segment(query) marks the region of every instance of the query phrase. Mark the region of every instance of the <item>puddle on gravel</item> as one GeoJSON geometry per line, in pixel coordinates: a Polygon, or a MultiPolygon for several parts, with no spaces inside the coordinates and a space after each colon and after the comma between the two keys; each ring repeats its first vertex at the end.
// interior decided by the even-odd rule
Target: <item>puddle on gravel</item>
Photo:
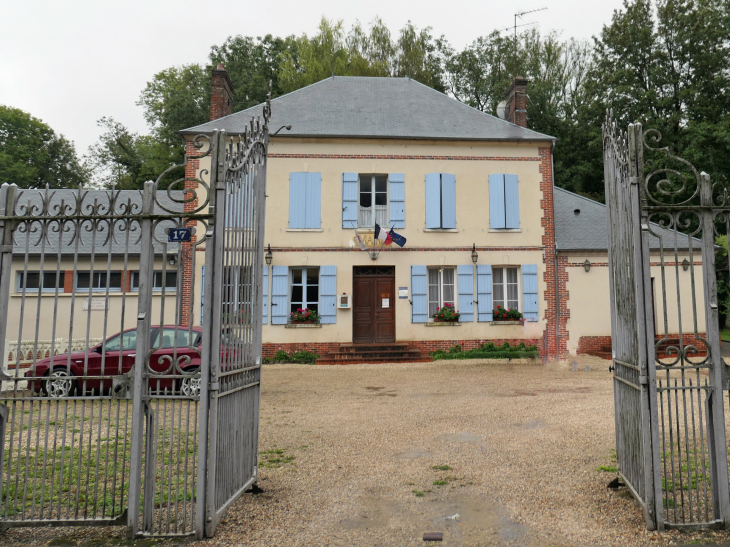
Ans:
{"type": "Polygon", "coordinates": [[[413,450],[402,452],[397,454],[396,457],[400,459],[414,459],[428,457],[432,454],[431,453],[420,449],[415,449],[417,450],[413,450]]]}
{"type": "MultiPolygon", "coordinates": [[[[540,538],[534,530],[510,518],[505,510],[491,500],[477,495],[472,496],[461,494],[438,499],[423,498],[423,502],[412,504],[398,503],[386,496],[370,495],[361,495],[350,509],[353,515],[338,522],[336,527],[351,530],[367,530],[371,533],[376,530],[394,540],[406,530],[417,530],[418,540],[426,532],[443,532],[443,546],[462,546],[469,545],[492,546],[517,545],[525,547],[540,547],[545,545],[545,538],[540,538]],[[458,521],[451,518],[458,513],[458,521]]],[[[570,545],[569,541],[551,536],[551,543],[561,545],[570,545]]]]}
{"type": "Polygon", "coordinates": [[[533,420],[522,424],[521,428],[526,429],[541,429],[545,427],[545,425],[542,421],[538,420],[533,420]]]}
{"type": "Polygon", "coordinates": [[[588,387],[579,387],[575,388],[555,389],[518,390],[514,390],[512,397],[531,396],[536,396],[540,393],[552,394],[567,393],[574,393],[581,394],[590,393],[592,390],[588,387]]]}
{"type": "Polygon", "coordinates": [[[443,434],[436,437],[437,440],[441,441],[464,442],[474,442],[482,439],[482,437],[473,435],[467,431],[462,433],[455,433],[443,434]]]}

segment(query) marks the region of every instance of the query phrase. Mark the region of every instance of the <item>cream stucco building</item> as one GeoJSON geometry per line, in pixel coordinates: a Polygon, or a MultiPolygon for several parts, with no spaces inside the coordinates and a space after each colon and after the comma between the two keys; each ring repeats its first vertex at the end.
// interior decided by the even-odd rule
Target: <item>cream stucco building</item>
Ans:
{"type": "MultiPolygon", "coordinates": [[[[265,240],[272,252],[272,265],[265,270],[264,354],[307,349],[326,357],[353,345],[403,344],[424,352],[460,344],[467,349],[486,341],[536,344],[545,357],[554,357],[583,352],[602,353],[610,343],[610,317],[608,289],[605,206],[553,186],[552,153],[556,139],[525,128],[526,81],[518,78],[508,92],[506,121],[480,112],[408,78],[333,77],[273,100],[268,164],[265,240]],[[358,245],[356,233],[371,247],[376,222],[407,238],[405,246],[386,245],[374,260],[358,245]],[[303,308],[316,309],[322,318],[319,325],[291,324],[290,313],[303,308]],[[497,306],[516,308],[524,315],[524,322],[494,322],[493,311],[497,306]],[[438,323],[432,317],[436,309],[449,303],[461,313],[458,323],[438,323]],[[593,265],[586,273],[585,260],[593,265]]],[[[224,130],[234,138],[262,106],[230,114],[231,84],[223,67],[213,70],[213,104],[211,122],[181,132],[190,142],[195,134],[224,130]]],[[[669,314],[667,329],[677,333],[678,320],[669,314]]],[[[689,296],[689,278],[683,274],[678,281],[689,296]]],[[[189,174],[209,168],[204,157],[189,174]]],[[[686,306],[687,320],[692,321],[691,306],[686,306]]]]}

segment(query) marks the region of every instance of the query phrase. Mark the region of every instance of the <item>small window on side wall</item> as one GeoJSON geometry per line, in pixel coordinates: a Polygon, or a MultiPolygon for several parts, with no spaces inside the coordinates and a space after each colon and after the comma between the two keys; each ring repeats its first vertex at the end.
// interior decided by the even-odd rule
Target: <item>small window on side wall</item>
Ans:
{"type": "Polygon", "coordinates": [[[59,292],[64,292],[65,271],[55,272],[44,272],[32,271],[24,272],[20,271],[17,277],[17,292],[21,292],[25,289],[26,292],[55,292],[57,288],[59,292]]]}
{"type": "MultiPolygon", "coordinates": [[[[177,290],[177,271],[175,270],[163,272],[161,271],[155,271],[153,274],[153,291],[161,291],[164,286],[166,292],[177,290]]],[[[135,291],[139,291],[140,282],[140,278],[138,270],[130,273],[130,290],[135,291]]]]}

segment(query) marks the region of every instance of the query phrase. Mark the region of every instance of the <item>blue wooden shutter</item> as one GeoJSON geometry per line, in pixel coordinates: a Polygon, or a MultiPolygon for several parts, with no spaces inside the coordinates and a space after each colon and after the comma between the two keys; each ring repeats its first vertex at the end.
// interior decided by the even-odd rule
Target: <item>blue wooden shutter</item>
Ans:
{"type": "Polygon", "coordinates": [[[306,179],[305,218],[305,228],[314,229],[321,229],[321,173],[307,173],[306,179]]]}
{"type": "Polygon", "coordinates": [[[538,295],[537,270],[537,265],[522,265],[523,304],[523,315],[526,321],[536,322],[539,318],[538,295]]]}
{"type": "Polygon", "coordinates": [[[505,212],[505,227],[509,229],[515,229],[520,228],[519,203],[518,180],[517,175],[504,174],[505,212]]]}
{"type": "Polygon", "coordinates": [[[442,212],[442,218],[441,227],[445,229],[452,229],[456,228],[456,209],[455,186],[455,175],[451,174],[443,173],[441,175],[441,194],[442,198],[441,202],[442,212]]]}
{"type": "Polygon", "coordinates": [[[204,309],[205,287],[205,268],[204,264],[201,268],[201,288],[200,295],[201,293],[200,304],[200,323],[199,321],[200,326],[203,326],[204,316],[204,309]]]}
{"type": "Polygon", "coordinates": [[[470,263],[470,265],[460,265],[457,267],[458,281],[458,310],[460,314],[459,322],[474,322],[474,290],[473,267],[470,263]]]}
{"type": "Polygon", "coordinates": [[[426,228],[432,228],[436,229],[441,228],[441,178],[440,173],[431,173],[425,175],[426,205],[426,228]]]}
{"type": "Polygon", "coordinates": [[[405,216],[404,201],[405,197],[404,188],[404,174],[400,173],[391,173],[389,176],[389,188],[390,210],[390,223],[392,228],[405,228],[405,216]]]}
{"type": "Polygon", "coordinates": [[[289,229],[302,229],[306,227],[305,207],[306,197],[306,185],[307,173],[296,173],[290,173],[289,210],[289,229]]]}
{"type": "Polygon", "coordinates": [[[477,294],[478,306],[477,304],[478,321],[493,321],[492,279],[492,269],[490,265],[477,265],[477,294]]]}
{"type": "Polygon", "coordinates": [[[336,300],[337,296],[336,289],[336,266],[321,266],[319,273],[319,311],[321,324],[332,324],[336,323],[336,300]]]}
{"type": "Polygon", "coordinates": [[[357,220],[358,216],[357,212],[358,194],[358,173],[343,173],[342,208],[342,228],[357,228],[357,220]]]}
{"type": "Polygon", "coordinates": [[[412,323],[425,323],[428,319],[428,307],[427,292],[428,288],[427,277],[427,266],[417,266],[411,265],[411,292],[412,306],[411,311],[412,319],[412,323]]]}
{"type": "Polygon", "coordinates": [[[491,174],[489,177],[489,192],[490,214],[490,229],[502,229],[506,227],[505,208],[504,174],[491,174]]]}
{"type": "Polygon", "coordinates": [[[271,308],[271,324],[286,324],[289,316],[287,307],[288,301],[288,294],[289,278],[287,266],[272,266],[271,308]]]}
{"type": "Polygon", "coordinates": [[[263,301],[262,314],[263,315],[262,320],[263,324],[268,324],[268,286],[269,282],[268,271],[269,267],[268,265],[264,265],[263,273],[262,288],[263,301]]]}

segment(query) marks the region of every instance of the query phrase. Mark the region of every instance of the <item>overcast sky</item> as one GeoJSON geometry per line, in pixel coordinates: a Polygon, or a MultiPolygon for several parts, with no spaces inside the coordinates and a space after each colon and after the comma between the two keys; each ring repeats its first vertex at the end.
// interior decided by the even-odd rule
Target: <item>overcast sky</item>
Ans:
{"type": "Polygon", "coordinates": [[[229,36],[238,34],[254,36],[314,34],[321,16],[344,20],[346,31],[358,19],[365,27],[376,15],[381,17],[394,35],[409,19],[419,28],[431,26],[436,37],[443,34],[455,48],[460,49],[478,37],[513,24],[515,12],[547,7],[546,11],[523,16],[523,22],[538,22],[540,31],[560,30],[564,36],[588,40],[610,21],[614,9],[622,8],[622,0],[518,0],[512,3],[490,0],[411,1],[389,0],[348,1],[336,0],[207,0],[203,1],[175,0],[0,0],[0,103],[25,110],[75,142],[79,154],[84,154],[100,133],[95,121],[104,116],[112,116],[135,132],[148,132],[140,107],[135,105],[141,91],[155,73],[170,66],[206,61],[211,45],[220,44],[229,36]]]}

